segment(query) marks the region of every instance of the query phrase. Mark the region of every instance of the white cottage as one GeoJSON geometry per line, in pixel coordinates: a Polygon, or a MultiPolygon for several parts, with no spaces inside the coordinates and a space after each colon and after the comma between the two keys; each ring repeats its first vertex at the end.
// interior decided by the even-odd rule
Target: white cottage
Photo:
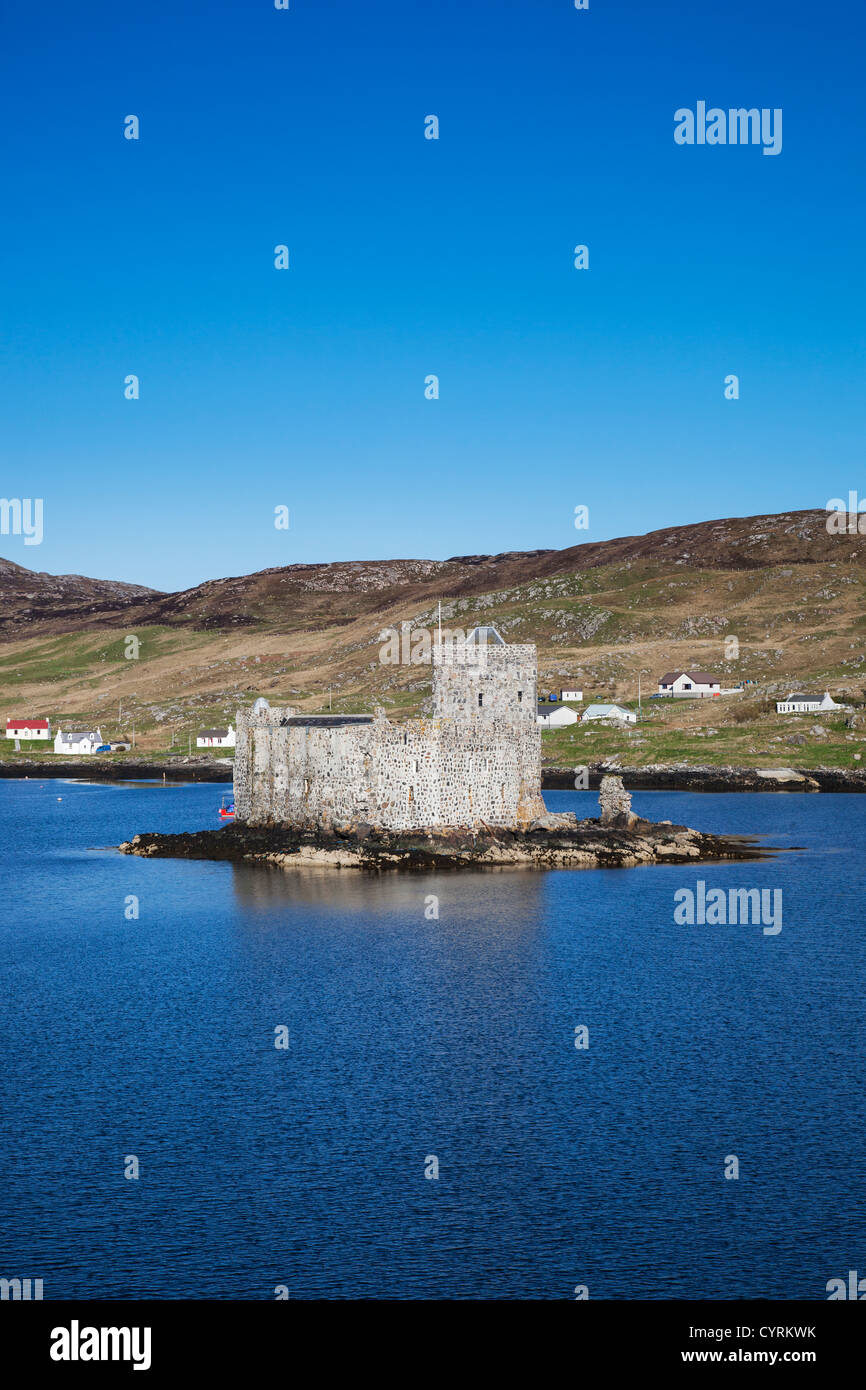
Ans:
{"type": "Polygon", "coordinates": [[[784,700],[775,702],[777,713],[822,713],[843,708],[833,700],[829,693],[825,692],[822,698],[797,692],[791,692],[784,700]]]}
{"type": "Polygon", "coordinates": [[[54,751],[58,754],[74,755],[83,754],[93,754],[103,741],[100,730],[91,731],[72,731],[65,733],[59,729],[54,741],[54,751]]]}
{"type": "Polygon", "coordinates": [[[210,729],[201,731],[197,737],[196,743],[198,748],[223,747],[235,748],[236,744],[236,731],[230,724],[227,729],[210,729]]]}
{"type": "Polygon", "coordinates": [[[721,682],[709,673],[697,671],[676,670],[665,673],[658,681],[658,694],[662,696],[685,698],[699,698],[721,694],[721,682]]]}
{"type": "Polygon", "coordinates": [[[581,722],[589,722],[610,719],[628,723],[637,723],[637,717],[635,713],[617,704],[606,703],[590,704],[583,713],[581,722]]]}
{"type": "Polygon", "coordinates": [[[46,719],[15,718],[6,721],[6,737],[12,739],[22,739],[36,741],[48,741],[50,737],[50,721],[46,719]]]}
{"type": "Polygon", "coordinates": [[[567,706],[556,703],[551,704],[539,702],[537,706],[537,726],[544,728],[553,728],[567,726],[577,723],[579,717],[576,711],[567,706]]]}
{"type": "Polygon", "coordinates": [[[563,701],[569,701],[582,702],[583,698],[583,694],[582,690],[574,689],[562,690],[560,693],[560,699],[563,701]]]}

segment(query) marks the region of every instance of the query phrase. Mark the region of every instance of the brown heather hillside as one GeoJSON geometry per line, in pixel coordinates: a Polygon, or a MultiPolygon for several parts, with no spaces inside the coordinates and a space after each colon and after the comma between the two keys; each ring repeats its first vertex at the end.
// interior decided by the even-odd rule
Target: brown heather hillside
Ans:
{"type": "Polygon", "coordinates": [[[2,610],[0,621],[0,635],[16,632],[73,630],[93,615],[98,615],[100,621],[117,614],[132,602],[157,595],[157,591],[143,586],[114,581],[93,580],[79,575],[54,575],[32,571],[0,556],[0,603],[2,610]]]}
{"type": "Polygon", "coordinates": [[[334,709],[350,712],[381,704],[395,717],[422,712],[429,704],[430,666],[388,666],[379,662],[380,631],[402,622],[431,627],[441,599],[444,626],[467,629],[477,622],[494,622],[508,640],[538,643],[542,690],[577,684],[589,698],[635,699],[640,670],[646,697],[661,672],[680,665],[714,671],[728,684],[754,680],[748,696],[665,708],[647,724],[646,759],[654,753],[653,728],[686,742],[706,725],[728,728],[737,756],[764,755],[778,731],[764,711],[777,694],[800,685],[863,699],[866,537],[829,535],[823,510],[708,522],[566,549],[457,557],[444,561],[402,560],[290,566],[207,583],[173,595],[71,576],[53,579],[4,562],[0,568],[0,714],[48,715],[57,723],[100,721],[104,734],[117,732],[119,702],[125,727],[135,718],[141,749],[187,749],[189,735],[204,723],[224,722],[259,693],[312,710],[327,709],[329,686],[334,709]],[[124,660],[124,635],[140,638],[140,660],[124,660]],[[740,658],[726,661],[725,638],[739,639],[740,658]]]}

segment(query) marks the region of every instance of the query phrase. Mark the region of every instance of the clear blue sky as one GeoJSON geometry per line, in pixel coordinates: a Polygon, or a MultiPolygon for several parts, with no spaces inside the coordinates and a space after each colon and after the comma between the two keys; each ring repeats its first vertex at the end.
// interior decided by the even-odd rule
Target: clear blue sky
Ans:
{"type": "Polygon", "coordinates": [[[264,0],[95,0],[82,4],[7,5],[0,29],[3,199],[0,322],[1,495],[45,498],[44,544],[0,536],[0,553],[29,567],[132,580],[168,589],[293,561],[429,556],[562,546],[712,517],[809,507],[866,484],[864,461],[864,36],[862,4],[797,0],[595,0],[581,13],[567,0],[292,0],[289,13],[264,0]],[[697,104],[783,108],[783,152],[775,158],[751,147],[677,147],[674,110],[697,104]],[[123,139],[123,118],[134,112],[142,122],[139,142],[123,139]],[[590,246],[589,272],[572,268],[576,243],[590,246]],[[590,506],[590,531],[574,531],[575,505],[590,506]],[[140,376],[141,400],[123,399],[126,374],[140,376]],[[439,142],[423,139],[425,115],[441,118],[439,142]],[[723,399],[726,374],[740,375],[740,400],[723,399]],[[290,246],[291,269],[273,269],[276,244],[290,246]],[[439,375],[441,399],[424,400],[424,378],[439,375]],[[273,528],[276,505],[290,507],[290,530],[273,528]]]}

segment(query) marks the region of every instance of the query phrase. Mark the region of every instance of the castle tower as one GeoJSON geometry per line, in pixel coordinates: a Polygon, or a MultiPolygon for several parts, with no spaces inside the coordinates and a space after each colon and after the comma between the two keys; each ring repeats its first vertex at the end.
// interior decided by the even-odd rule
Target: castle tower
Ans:
{"type": "Polygon", "coordinates": [[[536,729],[537,673],[537,657],[535,644],[506,644],[495,627],[477,627],[471,631],[464,643],[448,642],[433,647],[433,717],[447,717],[469,722],[495,720],[499,725],[531,729],[536,729]]]}

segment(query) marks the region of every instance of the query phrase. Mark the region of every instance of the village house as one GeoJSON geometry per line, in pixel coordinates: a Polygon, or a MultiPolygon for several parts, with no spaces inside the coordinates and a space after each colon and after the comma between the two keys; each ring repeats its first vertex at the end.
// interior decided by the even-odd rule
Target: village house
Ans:
{"type": "Polygon", "coordinates": [[[698,671],[675,670],[665,673],[658,681],[658,695],[679,698],[698,698],[721,695],[721,684],[718,679],[707,673],[698,671]]]}
{"type": "Polygon", "coordinates": [[[13,739],[37,740],[48,741],[50,737],[50,721],[46,719],[29,719],[24,718],[6,720],[6,737],[13,739]]]}
{"type": "Polygon", "coordinates": [[[577,723],[579,718],[578,713],[566,705],[540,702],[537,707],[537,723],[540,728],[552,728],[561,727],[577,723]]]}
{"type": "Polygon", "coordinates": [[[236,744],[236,732],[231,724],[227,729],[223,728],[202,730],[197,736],[196,743],[198,748],[217,747],[235,748],[236,744]]]}
{"type": "Polygon", "coordinates": [[[776,702],[776,713],[821,713],[844,708],[833,700],[829,693],[825,692],[822,698],[812,695],[807,695],[800,692],[792,692],[783,700],[776,702]]]}
{"type": "Polygon", "coordinates": [[[54,753],[59,754],[73,755],[94,753],[103,743],[101,733],[98,729],[87,731],[72,731],[65,733],[59,729],[54,741],[54,753]]]}
{"type": "Polygon", "coordinates": [[[637,723],[637,717],[635,713],[622,706],[610,703],[589,704],[583,713],[581,722],[589,722],[601,720],[615,720],[628,723],[637,723]]]}
{"type": "Polygon", "coordinates": [[[562,690],[560,693],[560,699],[563,701],[569,701],[582,702],[583,698],[583,690],[569,689],[571,690],[562,690]]]}

